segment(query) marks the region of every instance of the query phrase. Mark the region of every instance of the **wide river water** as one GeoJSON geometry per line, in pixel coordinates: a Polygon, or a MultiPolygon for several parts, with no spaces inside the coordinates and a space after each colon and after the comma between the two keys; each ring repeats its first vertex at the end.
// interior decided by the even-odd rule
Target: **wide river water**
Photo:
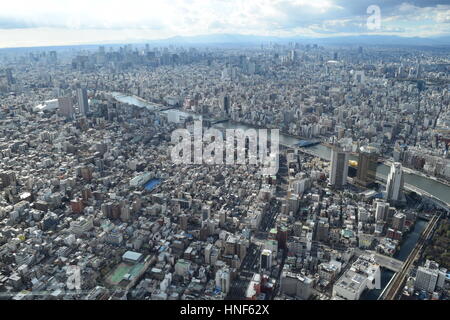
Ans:
{"type": "MultiPolygon", "coordinates": [[[[450,187],[435,180],[418,175],[409,173],[404,173],[404,182],[424,191],[447,203],[450,203],[450,187]]],[[[422,220],[418,219],[413,229],[406,237],[400,249],[394,257],[400,260],[405,261],[417,242],[421,233],[425,227],[427,222],[422,220]]],[[[392,271],[383,269],[381,275],[381,289],[368,290],[363,293],[361,299],[366,300],[376,300],[382,291],[394,274],[392,271]]],[[[114,93],[114,97],[121,102],[147,108],[151,110],[156,110],[160,108],[156,105],[133,96],[125,95],[114,93]]],[[[329,161],[331,156],[331,152],[330,148],[322,144],[318,144],[307,148],[319,157],[329,161]]],[[[248,125],[236,123],[228,121],[213,125],[218,128],[231,129],[249,129],[254,127],[248,125]]],[[[280,133],[280,143],[284,145],[296,145],[301,139],[286,135],[280,133]]],[[[390,168],[383,164],[379,164],[377,168],[377,176],[387,177],[390,168]]],[[[186,117],[191,116],[195,119],[200,119],[201,116],[178,110],[171,109],[170,112],[175,112],[186,117]]],[[[354,160],[355,156],[349,157],[354,160]]],[[[169,110],[162,112],[166,114],[169,110]]]]}
{"type": "MultiPolygon", "coordinates": [[[[404,175],[404,179],[405,183],[411,185],[432,195],[448,204],[450,203],[450,186],[447,185],[433,179],[419,175],[405,172],[404,175]]],[[[114,98],[121,102],[147,108],[151,110],[156,110],[161,108],[155,104],[146,101],[137,97],[118,93],[113,93],[114,98]]],[[[331,155],[331,150],[329,147],[322,144],[311,146],[307,148],[318,156],[326,160],[329,160],[331,155]]],[[[241,124],[228,121],[213,125],[218,128],[233,129],[248,129],[253,127],[249,125],[241,124]]],[[[298,143],[302,139],[300,139],[280,133],[280,144],[292,146],[298,143]]],[[[386,178],[390,170],[390,168],[384,164],[379,164],[377,168],[377,175],[386,178]]],[[[195,119],[200,119],[201,115],[195,115],[183,111],[171,109],[171,110],[161,111],[164,113],[171,112],[175,112],[186,117],[191,116],[195,119]]],[[[350,159],[355,160],[356,156],[351,156],[350,159]]]]}

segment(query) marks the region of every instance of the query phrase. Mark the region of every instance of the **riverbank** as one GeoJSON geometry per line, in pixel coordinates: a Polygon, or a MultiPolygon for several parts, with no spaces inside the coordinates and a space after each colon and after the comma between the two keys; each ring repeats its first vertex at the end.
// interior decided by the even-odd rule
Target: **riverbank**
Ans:
{"type": "MultiPolygon", "coordinates": [[[[422,172],[408,167],[402,166],[402,170],[405,172],[416,175],[421,176],[425,178],[430,179],[442,184],[446,185],[450,187],[450,181],[437,177],[428,175],[422,172]]],[[[390,166],[395,162],[389,159],[383,159],[383,163],[388,166],[390,166]]]]}
{"type": "MultiPolygon", "coordinates": [[[[395,253],[393,257],[399,260],[404,261],[406,260],[416,245],[419,239],[421,234],[425,228],[428,222],[421,219],[416,219],[413,229],[406,235],[405,239],[402,243],[399,250],[395,253]]],[[[361,300],[377,300],[380,295],[391,279],[395,274],[394,272],[383,268],[381,271],[381,289],[366,290],[361,296],[361,300]]]]}
{"type": "MultiPolygon", "coordinates": [[[[432,178],[413,173],[407,172],[405,169],[404,179],[407,184],[412,186],[417,189],[429,194],[446,204],[450,204],[450,185],[443,183],[432,178]]],[[[114,98],[121,102],[139,106],[142,107],[155,106],[155,104],[149,103],[144,103],[142,98],[121,94],[116,92],[114,98]]],[[[331,149],[322,143],[314,146],[307,147],[308,150],[313,150],[316,156],[329,161],[331,156],[331,149]]],[[[216,124],[213,126],[219,128],[242,129],[257,128],[257,126],[247,124],[243,124],[233,121],[228,121],[216,124]]],[[[280,133],[280,143],[288,146],[292,146],[299,143],[303,138],[280,133]]],[[[385,178],[388,176],[391,167],[383,163],[379,163],[377,169],[377,174],[385,178]]],[[[199,115],[194,113],[190,113],[176,109],[177,111],[186,115],[199,115]]],[[[357,159],[357,156],[351,156],[352,159],[357,159]]],[[[168,111],[160,111],[164,113],[168,111]]]]}

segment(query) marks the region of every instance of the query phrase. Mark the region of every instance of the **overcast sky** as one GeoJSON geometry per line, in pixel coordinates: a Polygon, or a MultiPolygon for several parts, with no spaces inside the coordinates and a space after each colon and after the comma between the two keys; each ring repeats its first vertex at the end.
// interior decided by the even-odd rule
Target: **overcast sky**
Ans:
{"type": "Polygon", "coordinates": [[[424,37],[450,35],[450,0],[420,0],[416,1],[374,0],[0,0],[0,47],[14,47],[122,42],[149,39],[160,39],[176,36],[202,35],[224,33],[281,36],[300,36],[321,37],[335,35],[368,34],[383,34],[424,37]],[[368,30],[367,20],[371,13],[367,13],[367,8],[372,5],[378,5],[381,12],[380,29],[368,30]]]}

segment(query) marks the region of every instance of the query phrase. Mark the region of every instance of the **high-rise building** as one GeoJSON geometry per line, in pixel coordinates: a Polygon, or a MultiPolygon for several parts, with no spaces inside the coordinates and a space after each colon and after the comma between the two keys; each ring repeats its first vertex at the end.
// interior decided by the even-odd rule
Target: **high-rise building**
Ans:
{"type": "Polygon", "coordinates": [[[316,240],[319,241],[324,241],[328,240],[329,234],[329,224],[328,222],[323,220],[319,220],[316,226],[316,240]]]}
{"type": "Polygon", "coordinates": [[[77,95],[79,110],[82,115],[86,116],[89,111],[89,107],[87,94],[87,90],[84,88],[78,88],[77,91],[77,95]]]}
{"type": "Polygon", "coordinates": [[[405,223],[406,218],[405,214],[401,213],[397,213],[393,216],[392,221],[392,227],[397,230],[402,231],[403,231],[405,223]]]}
{"type": "Polygon", "coordinates": [[[11,68],[7,68],[6,70],[5,68],[6,77],[8,85],[15,84],[15,80],[12,73],[12,69],[11,68]]]}
{"type": "Polygon", "coordinates": [[[364,84],[365,82],[365,76],[364,71],[360,70],[359,71],[355,71],[354,75],[354,79],[355,83],[360,84],[364,84]]]}
{"type": "Polygon", "coordinates": [[[304,300],[308,300],[312,294],[313,283],[314,283],[313,279],[309,277],[303,275],[290,272],[283,271],[281,278],[280,291],[284,294],[304,300]]]}
{"type": "Polygon", "coordinates": [[[439,266],[435,261],[427,260],[424,266],[419,266],[416,275],[415,285],[414,283],[415,288],[420,290],[424,290],[430,293],[434,292],[436,288],[441,288],[444,286],[447,270],[444,268],[439,268],[439,266]]]}
{"type": "Polygon", "coordinates": [[[261,253],[260,265],[261,269],[268,270],[270,270],[272,265],[272,251],[267,249],[263,249],[261,253]]]}
{"type": "Polygon", "coordinates": [[[185,230],[183,231],[187,231],[188,225],[188,216],[185,214],[183,214],[179,216],[179,223],[180,229],[185,230]]]}
{"type": "Polygon", "coordinates": [[[209,265],[210,263],[211,253],[213,249],[213,245],[209,243],[205,248],[204,253],[205,263],[209,265]]]}
{"type": "Polygon", "coordinates": [[[216,274],[215,283],[216,281],[216,287],[220,288],[222,292],[227,293],[229,292],[230,286],[230,272],[228,268],[224,267],[224,268],[218,270],[216,274]]]}
{"type": "Polygon", "coordinates": [[[225,113],[225,114],[229,114],[230,110],[230,97],[227,95],[226,94],[223,98],[223,109],[225,113]]]}
{"type": "Polygon", "coordinates": [[[70,96],[64,96],[66,97],[62,97],[58,98],[59,112],[59,114],[66,117],[67,118],[72,118],[74,113],[72,99],[70,96]]]}
{"type": "Polygon", "coordinates": [[[397,201],[401,199],[401,192],[403,188],[404,182],[402,168],[401,163],[397,162],[396,162],[392,164],[390,172],[387,179],[386,194],[386,199],[389,201],[397,201]]]}
{"type": "Polygon", "coordinates": [[[175,265],[175,274],[179,276],[185,277],[188,275],[191,268],[191,262],[183,259],[179,259],[175,265]]]}
{"type": "Polygon", "coordinates": [[[57,60],[57,52],[55,51],[50,51],[49,56],[49,62],[53,64],[56,64],[57,60]]]}
{"type": "Polygon", "coordinates": [[[331,152],[331,167],[330,171],[329,184],[334,187],[339,188],[347,184],[349,154],[338,147],[334,146],[331,152]]]}
{"type": "Polygon", "coordinates": [[[358,160],[358,164],[356,182],[361,185],[366,187],[374,183],[376,178],[376,173],[378,157],[377,150],[376,148],[369,146],[364,146],[360,148],[358,160]]]}
{"type": "Polygon", "coordinates": [[[383,201],[377,201],[376,204],[376,215],[375,213],[376,220],[377,222],[386,221],[387,219],[389,208],[389,204],[383,201]]]}

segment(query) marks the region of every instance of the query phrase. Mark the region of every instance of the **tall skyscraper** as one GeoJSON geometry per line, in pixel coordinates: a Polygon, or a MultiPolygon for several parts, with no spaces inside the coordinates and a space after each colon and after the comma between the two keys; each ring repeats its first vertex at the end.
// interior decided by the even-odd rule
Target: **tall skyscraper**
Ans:
{"type": "Polygon", "coordinates": [[[376,148],[369,146],[364,146],[360,148],[358,160],[358,164],[356,182],[361,185],[366,187],[370,185],[375,182],[378,157],[377,150],[376,148]]]}
{"type": "Polygon", "coordinates": [[[333,146],[331,154],[331,166],[330,171],[329,184],[334,187],[339,188],[347,184],[349,154],[337,146],[333,146]]]}
{"type": "Polygon", "coordinates": [[[225,113],[225,114],[229,114],[230,104],[230,97],[227,95],[226,94],[223,98],[223,109],[225,113]]]}
{"type": "Polygon", "coordinates": [[[12,73],[12,69],[10,68],[6,68],[4,71],[6,79],[8,85],[15,84],[15,80],[12,73]]]}
{"type": "Polygon", "coordinates": [[[272,254],[271,250],[265,249],[263,251],[262,249],[260,260],[260,268],[266,270],[270,270],[272,265],[272,254]]]}
{"type": "Polygon", "coordinates": [[[70,96],[66,96],[64,97],[59,97],[58,100],[59,110],[59,114],[66,117],[67,118],[72,118],[74,113],[72,99],[70,96]]]}
{"type": "Polygon", "coordinates": [[[58,63],[57,62],[57,52],[55,51],[50,51],[49,56],[49,63],[54,64],[58,63]]]}
{"type": "Polygon", "coordinates": [[[77,91],[77,96],[79,109],[81,114],[85,116],[86,116],[89,111],[88,99],[87,94],[87,90],[83,88],[78,88],[77,91]]]}
{"type": "Polygon", "coordinates": [[[403,188],[404,182],[402,168],[401,164],[402,163],[396,162],[391,165],[391,169],[387,179],[386,194],[386,199],[389,201],[397,201],[401,199],[401,192],[403,188]]]}

